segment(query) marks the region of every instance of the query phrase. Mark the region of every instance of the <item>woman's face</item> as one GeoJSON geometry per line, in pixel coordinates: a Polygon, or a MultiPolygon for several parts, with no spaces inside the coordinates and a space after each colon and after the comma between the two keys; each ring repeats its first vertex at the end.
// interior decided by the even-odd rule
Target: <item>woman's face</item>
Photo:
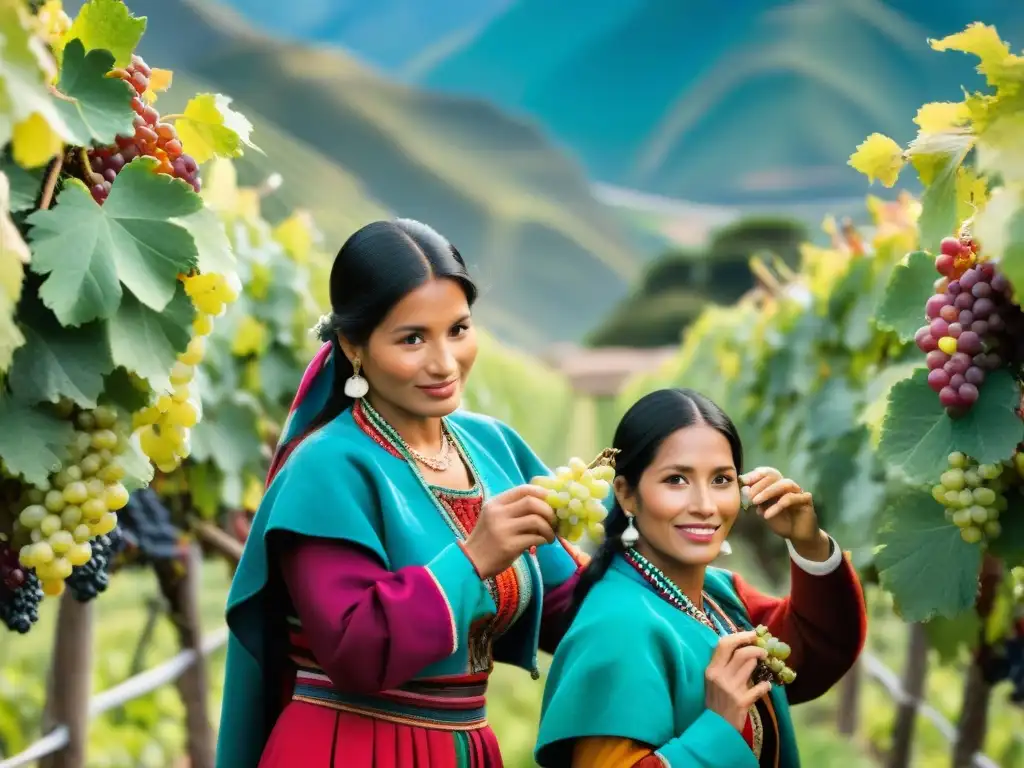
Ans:
{"type": "Polygon", "coordinates": [[[456,281],[449,279],[434,279],[414,290],[397,303],[373,332],[365,346],[356,350],[362,363],[362,372],[370,386],[369,398],[375,405],[383,404],[417,418],[445,416],[453,412],[460,404],[465,381],[476,359],[477,342],[465,293],[456,281]]]}
{"type": "Polygon", "coordinates": [[[714,428],[704,425],[695,425],[675,431],[661,444],[651,464],[643,474],[636,489],[628,489],[623,477],[616,478],[616,493],[624,510],[635,513],[635,524],[640,534],[637,550],[654,563],[670,567],[674,565],[706,565],[716,558],[740,510],[741,499],[738,475],[728,440],[714,428]]]}

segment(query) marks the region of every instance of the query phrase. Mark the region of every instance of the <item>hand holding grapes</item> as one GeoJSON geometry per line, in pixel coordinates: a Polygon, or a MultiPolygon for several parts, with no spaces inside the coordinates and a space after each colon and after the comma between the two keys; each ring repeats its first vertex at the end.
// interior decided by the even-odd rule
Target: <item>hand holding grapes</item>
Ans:
{"type": "Polygon", "coordinates": [[[465,552],[482,578],[490,578],[505,570],[525,551],[533,547],[553,542],[555,538],[555,513],[544,500],[550,491],[534,485],[520,485],[494,497],[484,505],[477,523],[464,545],[465,552]]]}
{"type": "Polygon", "coordinates": [[[705,704],[708,709],[718,714],[739,731],[742,732],[750,707],[771,690],[771,684],[764,681],[751,686],[751,677],[759,661],[766,659],[768,655],[767,650],[756,645],[757,635],[753,630],[724,636],[720,639],[705,673],[705,704]]]}
{"type": "Polygon", "coordinates": [[[760,467],[741,476],[740,480],[749,495],[751,504],[755,506],[759,515],[763,517],[770,529],[776,534],[793,542],[794,546],[802,546],[816,549],[820,544],[825,543],[827,558],[827,540],[820,529],[811,494],[805,491],[794,481],[785,477],[776,469],[769,467],[760,467]]]}

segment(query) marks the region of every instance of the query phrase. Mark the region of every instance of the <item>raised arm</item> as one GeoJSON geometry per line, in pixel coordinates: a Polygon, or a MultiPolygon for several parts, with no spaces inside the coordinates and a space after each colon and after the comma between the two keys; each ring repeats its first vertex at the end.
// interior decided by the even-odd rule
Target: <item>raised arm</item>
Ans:
{"type": "Polygon", "coordinates": [[[788,542],[791,559],[791,591],[789,597],[781,598],[766,595],[753,588],[737,575],[733,575],[734,588],[754,625],[765,624],[772,634],[791,646],[792,652],[787,664],[797,672],[797,679],[786,688],[789,701],[795,704],[815,699],[830,689],[852,667],[864,645],[867,628],[866,613],[861,585],[849,559],[831,538],[831,550],[827,560],[816,562],[800,556],[792,544],[788,542]]]}
{"type": "Polygon", "coordinates": [[[374,554],[356,545],[337,541],[295,537],[281,554],[282,573],[312,655],[338,689],[354,693],[376,693],[402,685],[428,666],[454,653],[458,640],[456,627],[466,625],[483,594],[484,586],[458,543],[448,546],[426,566],[386,570],[374,554]]]}

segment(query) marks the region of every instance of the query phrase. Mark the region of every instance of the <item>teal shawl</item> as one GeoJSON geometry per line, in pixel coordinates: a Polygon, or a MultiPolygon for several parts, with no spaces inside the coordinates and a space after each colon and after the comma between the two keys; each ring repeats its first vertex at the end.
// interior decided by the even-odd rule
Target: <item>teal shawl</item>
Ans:
{"type": "MultiPolygon", "coordinates": [[[[605,576],[592,588],[556,652],[545,689],[536,754],[537,762],[545,768],[565,768],[571,764],[572,740],[590,736],[620,737],[651,745],[672,768],[757,768],[758,762],[738,731],[721,717],[705,708],[704,674],[718,640],[716,634],[661,598],[621,556],[616,557],[605,576]]],[[[708,567],[704,588],[739,627],[750,628],[749,616],[734,590],[730,572],[708,567]]],[[[799,768],[799,759],[785,691],[776,685],[770,693],[779,724],[780,768],[799,768]]]]}
{"type": "MultiPolygon", "coordinates": [[[[282,608],[267,585],[275,572],[268,556],[268,537],[278,531],[355,543],[374,553],[391,571],[408,565],[426,565],[437,580],[451,608],[458,637],[454,654],[422,671],[423,677],[466,673],[468,665],[467,636],[471,622],[496,610],[494,601],[464,555],[428,487],[413,466],[383,450],[357,426],[349,409],[301,442],[276,473],[257,512],[229,592],[227,610],[229,634],[226,675],[216,765],[220,768],[255,768],[277,714],[279,681],[266,679],[275,649],[269,640],[271,627],[281,620],[282,608]]],[[[445,420],[473,466],[487,498],[549,471],[518,435],[507,426],[487,417],[459,411],[445,420]]],[[[575,562],[557,541],[526,557],[534,598],[528,611],[513,628],[517,647],[504,649],[505,660],[535,672],[543,589],[562,583],[576,571],[575,562]]]]}

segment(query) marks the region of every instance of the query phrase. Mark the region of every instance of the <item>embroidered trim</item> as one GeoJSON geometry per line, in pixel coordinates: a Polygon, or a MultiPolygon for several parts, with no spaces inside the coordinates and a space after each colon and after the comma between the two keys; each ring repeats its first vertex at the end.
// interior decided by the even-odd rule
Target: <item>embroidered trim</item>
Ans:
{"type": "Polygon", "coordinates": [[[442,722],[431,718],[425,718],[404,717],[373,708],[360,707],[298,694],[293,694],[292,700],[303,702],[397,724],[418,727],[425,726],[439,730],[452,731],[472,731],[488,726],[486,717],[463,723],[442,722]]]}
{"type": "Polygon", "coordinates": [[[662,764],[666,768],[672,768],[668,760],[659,752],[656,751],[652,753],[662,764]]]}
{"type": "Polygon", "coordinates": [[[444,602],[449,615],[451,632],[453,638],[451,655],[458,651],[458,640],[459,638],[456,619],[452,606],[440,582],[436,576],[426,565],[424,568],[435,584],[444,602]]]}

